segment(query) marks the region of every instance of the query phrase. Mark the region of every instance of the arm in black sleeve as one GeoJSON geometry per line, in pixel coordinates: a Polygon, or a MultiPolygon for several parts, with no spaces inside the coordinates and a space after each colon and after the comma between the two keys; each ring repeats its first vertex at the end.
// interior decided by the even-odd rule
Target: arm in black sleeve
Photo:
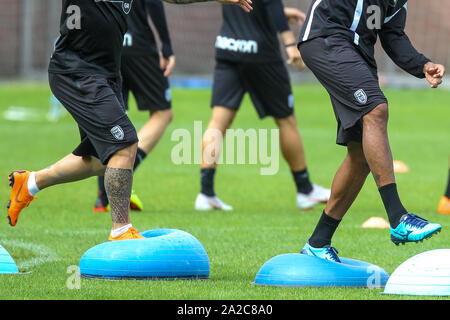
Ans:
{"type": "MultiPolygon", "coordinates": [[[[279,0],[264,0],[267,14],[277,31],[280,33],[290,30],[290,29],[286,16],[284,12],[284,8],[283,3],[279,0]]],[[[257,0],[260,1],[262,0],[257,0]]]]}
{"type": "Polygon", "coordinates": [[[381,43],[385,51],[394,62],[401,68],[407,72],[419,78],[424,78],[425,76],[423,72],[424,65],[430,60],[416,50],[408,37],[405,33],[407,10],[405,5],[396,14],[391,20],[385,23],[379,33],[381,43]]]}
{"type": "Polygon", "coordinates": [[[149,13],[153,23],[158,31],[159,37],[162,43],[162,53],[165,58],[167,58],[174,54],[171,42],[165,13],[164,6],[161,0],[146,0],[146,5],[148,13],[149,13]]]}

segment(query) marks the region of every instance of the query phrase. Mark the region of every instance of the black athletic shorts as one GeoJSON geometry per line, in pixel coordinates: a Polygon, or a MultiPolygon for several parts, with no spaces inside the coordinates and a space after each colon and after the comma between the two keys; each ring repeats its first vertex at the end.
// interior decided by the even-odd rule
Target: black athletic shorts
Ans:
{"type": "Polygon", "coordinates": [[[49,81],[51,90],[57,99],[62,103],[78,124],[81,138],[81,143],[72,153],[78,156],[93,156],[99,158],[102,163],[106,165],[111,157],[117,152],[125,148],[138,142],[136,130],[126,113],[123,102],[121,91],[120,79],[108,79],[101,75],[83,74],[63,74],[49,73],[49,81]]]}
{"type": "Polygon", "coordinates": [[[336,144],[345,145],[351,141],[362,143],[362,117],[381,104],[387,104],[387,100],[380,88],[376,68],[370,66],[357,49],[348,39],[338,35],[326,37],[319,37],[300,44],[299,49],[305,63],[329,93],[338,125],[336,144]]]}
{"type": "Polygon", "coordinates": [[[127,110],[130,90],[133,94],[137,103],[138,109],[142,111],[146,110],[153,111],[171,109],[171,92],[168,80],[164,75],[164,71],[160,67],[159,55],[151,55],[145,56],[122,56],[121,65],[121,71],[123,80],[122,85],[122,92],[127,110]]]}
{"type": "Polygon", "coordinates": [[[222,60],[216,60],[211,107],[220,106],[237,110],[240,106],[244,95],[247,91],[260,118],[271,116],[275,118],[285,118],[293,114],[294,101],[288,72],[283,62],[267,63],[268,64],[256,63],[240,63],[222,60]]]}

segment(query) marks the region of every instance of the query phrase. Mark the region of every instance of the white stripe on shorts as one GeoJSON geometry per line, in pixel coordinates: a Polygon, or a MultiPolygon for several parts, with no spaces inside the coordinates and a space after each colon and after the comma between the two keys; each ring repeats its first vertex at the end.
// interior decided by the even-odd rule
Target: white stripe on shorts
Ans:
{"type": "Polygon", "coordinates": [[[310,16],[305,32],[304,36],[302,40],[304,41],[308,40],[309,35],[311,30],[312,23],[313,21],[314,13],[317,7],[323,1],[321,0],[317,0],[313,5],[310,16]]]}

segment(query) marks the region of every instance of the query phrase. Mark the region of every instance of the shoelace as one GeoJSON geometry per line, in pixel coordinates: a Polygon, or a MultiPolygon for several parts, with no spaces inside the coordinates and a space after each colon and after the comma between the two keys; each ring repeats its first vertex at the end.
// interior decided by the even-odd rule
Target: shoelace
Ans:
{"type": "Polygon", "coordinates": [[[428,224],[428,220],[424,219],[413,214],[408,214],[407,218],[405,219],[405,223],[410,225],[414,227],[422,228],[426,226],[428,224]]]}
{"type": "Polygon", "coordinates": [[[340,261],[339,256],[338,258],[338,253],[339,253],[337,249],[334,247],[328,246],[330,247],[325,247],[327,248],[327,252],[331,257],[334,261],[340,261]]]}

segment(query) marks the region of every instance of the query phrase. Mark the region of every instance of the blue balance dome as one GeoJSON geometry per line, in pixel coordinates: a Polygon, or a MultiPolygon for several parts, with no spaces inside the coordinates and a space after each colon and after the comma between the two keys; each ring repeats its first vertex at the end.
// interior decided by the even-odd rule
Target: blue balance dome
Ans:
{"type": "Polygon", "coordinates": [[[345,258],[340,258],[342,263],[338,263],[307,255],[291,253],[277,256],[266,262],[261,268],[257,274],[254,283],[258,285],[277,286],[308,287],[362,287],[377,288],[384,287],[389,277],[385,270],[379,267],[366,262],[345,258]]]}
{"type": "Polygon", "coordinates": [[[141,233],[146,239],[129,240],[106,242],[89,249],[82,257],[79,264],[81,276],[85,278],[130,279],[208,279],[210,270],[208,256],[202,244],[193,236],[186,232],[173,229],[156,229],[141,233]]]}
{"type": "Polygon", "coordinates": [[[3,246],[0,245],[0,274],[18,274],[19,272],[17,267],[13,259],[3,246]]]}

